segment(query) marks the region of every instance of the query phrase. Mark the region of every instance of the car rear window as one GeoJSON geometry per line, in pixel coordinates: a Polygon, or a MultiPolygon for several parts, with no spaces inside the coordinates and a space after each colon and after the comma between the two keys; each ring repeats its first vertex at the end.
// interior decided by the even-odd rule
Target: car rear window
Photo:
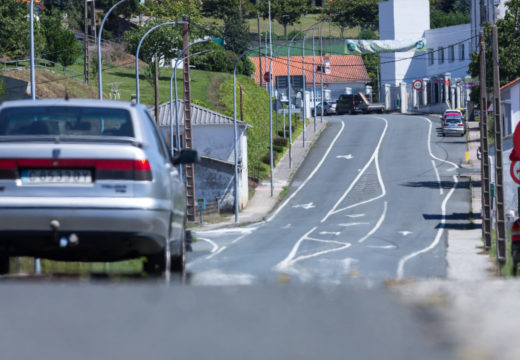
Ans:
{"type": "Polygon", "coordinates": [[[134,137],[134,132],[129,111],[123,109],[101,108],[91,107],[69,106],[29,106],[22,108],[7,108],[0,112],[0,136],[33,135],[85,136],[119,136],[134,137]]]}
{"type": "Polygon", "coordinates": [[[453,124],[456,124],[462,122],[462,119],[460,117],[456,116],[447,116],[445,122],[453,124]]]}

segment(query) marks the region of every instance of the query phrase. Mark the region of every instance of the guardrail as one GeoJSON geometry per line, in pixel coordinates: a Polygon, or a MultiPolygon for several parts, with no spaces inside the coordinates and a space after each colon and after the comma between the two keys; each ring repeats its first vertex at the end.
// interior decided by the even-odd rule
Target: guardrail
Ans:
{"type": "MultiPolygon", "coordinates": [[[[49,60],[37,58],[35,60],[35,67],[42,68],[46,70],[52,71],[58,74],[62,74],[72,79],[80,81],[84,81],[84,74],[66,67],[58,63],[49,60]]],[[[30,67],[30,59],[23,59],[19,60],[0,61],[0,68],[4,71],[9,71],[22,69],[30,67]]]]}

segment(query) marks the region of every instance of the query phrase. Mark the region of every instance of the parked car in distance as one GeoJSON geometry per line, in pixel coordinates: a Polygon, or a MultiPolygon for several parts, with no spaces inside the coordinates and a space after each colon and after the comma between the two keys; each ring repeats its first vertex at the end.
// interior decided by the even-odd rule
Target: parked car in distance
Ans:
{"type": "Polygon", "coordinates": [[[466,132],[466,127],[462,117],[458,114],[452,113],[447,113],[443,120],[442,127],[442,135],[444,136],[449,135],[453,135],[464,136],[466,132]]]}
{"type": "Polygon", "coordinates": [[[347,113],[353,115],[359,113],[370,113],[374,112],[383,113],[385,109],[384,104],[378,103],[373,103],[368,100],[364,94],[360,93],[356,94],[343,94],[338,98],[336,108],[336,113],[339,115],[347,113]]]}
{"type": "MultiPolygon", "coordinates": [[[[324,101],[323,104],[324,112],[323,110],[323,115],[331,115],[336,114],[336,101],[324,101]]],[[[322,113],[321,102],[319,102],[316,106],[316,107],[311,109],[311,116],[317,115],[321,115],[322,113]]]]}
{"type": "Polygon", "coordinates": [[[183,272],[185,264],[185,189],[175,165],[197,161],[196,151],[184,151],[172,157],[157,127],[144,106],[117,101],[45,99],[4,102],[0,107],[0,273],[9,273],[9,256],[27,256],[67,261],[116,261],[134,258],[147,257],[142,266],[148,274],[160,274],[167,270],[183,272]]]}

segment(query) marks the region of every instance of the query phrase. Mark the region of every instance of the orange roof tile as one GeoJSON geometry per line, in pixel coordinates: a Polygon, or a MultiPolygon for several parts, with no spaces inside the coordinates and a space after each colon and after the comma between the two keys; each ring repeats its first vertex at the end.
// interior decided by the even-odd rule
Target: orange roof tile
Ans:
{"type": "Polygon", "coordinates": [[[500,90],[504,90],[506,88],[511,86],[520,81],[520,77],[519,77],[514,80],[505,85],[504,84],[501,88],[500,86],[500,90]]]}
{"type": "MultiPolygon", "coordinates": [[[[330,59],[330,74],[323,73],[323,79],[324,83],[351,82],[366,82],[370,81],[367,71],[361,56],[357,55],[324,55],[324,62],[326,58],[330,59]]],[[[273,57],[273,79],[276,79],[276,76],[287,76],[287,57],[273,57]]],[[[290,56],[291,76],[296,75],[302,75],[302,56],[290,56]]],[[[313,68],[313,60],[312,56],[305,56],[305,67],[306,85],[312,84],[313,68]]],[[[255,64],[256,69],[255,74],[255,82],[260,83],[259,57],[250,57],[251,61],[255,64]]],[[[321,82],[321,72],[316,71],[316,83],[321,82]]],[[[320,57],[316,55],[315,60],[316,67],[321,66],[320,57]]],[[[262,71],[265,72],[265,58],[262,56],[262,71]]]]}

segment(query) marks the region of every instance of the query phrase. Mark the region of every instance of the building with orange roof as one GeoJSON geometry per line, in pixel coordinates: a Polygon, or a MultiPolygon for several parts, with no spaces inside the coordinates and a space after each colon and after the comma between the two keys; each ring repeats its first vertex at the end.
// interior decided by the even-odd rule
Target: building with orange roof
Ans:
{"type": "MultiPolygon", "coordinates": [[[[336,100],[341,94],[345,94],[348,87],[353,91],[365,91],[365,84],[370,81],[367,71],[361,56],[355,55],[332,55],[324,54],[322,64],[319,56],[315,56],[314,62],[317,99],[321,98],[321,77],[323,74],[323,79],[324,89],[329,96],[325,96],[325,100],[336,100]]],[[[278,77],[287,77],[288,73],[287,57],[273,57],[273,86],[277,86],[276,82],[278,77]]],[[[313,56],[305,56],[305,74],[306,90],[312,93],[313,85],[313,56]]],[[[296,76],[302,76],[303,72],[302,60],[302,56],[290,56],[290,69],[291,77],[296,76]]],[[[264,72],[266,68],[266,57],[252,57],[251,60],[255,65],[256,69],[254,75],[255,82],[260,84],[260,63],[262,60],[262,69],[264,72]]],[[[287,99],[287,90],[285,86],[281,86],[279,81],[277,89],[281,99],[287,99]]],[[[294,96],[300,89],[294,89],[294,96]]]]}

